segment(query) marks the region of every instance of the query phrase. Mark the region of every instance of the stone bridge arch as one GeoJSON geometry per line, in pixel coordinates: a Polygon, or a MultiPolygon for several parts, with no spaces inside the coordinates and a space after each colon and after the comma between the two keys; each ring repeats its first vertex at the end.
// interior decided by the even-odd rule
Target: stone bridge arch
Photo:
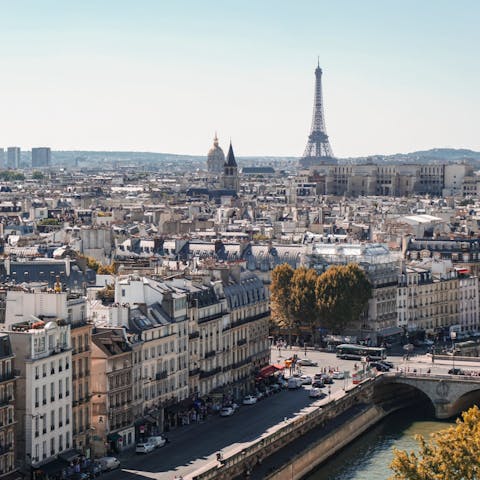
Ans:
{"type": "Polygon", "coordinates": [[[396,373],[390,374],[382,375],[379,383],[375,388],[378,392],[382,385],[403,385],[420,392],[423,396],[428,398],[433,406],[436,418],[441,419],[449,418],[456,415],[462,411],[467,409],[480,401],[480,377],[457,376],[451,375],[411,374],[396,373]]]}

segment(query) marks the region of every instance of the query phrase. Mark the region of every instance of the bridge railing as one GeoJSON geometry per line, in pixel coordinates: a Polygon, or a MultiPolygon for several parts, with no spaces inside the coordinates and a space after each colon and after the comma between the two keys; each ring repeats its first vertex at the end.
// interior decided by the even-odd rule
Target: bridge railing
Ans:
{"type": "Polygon", "coordinates": [[[401,371],[397,372],[387,372],[380,374],[384,377],[389,378],[415,378],[432,379],[454,381],[467,381],[475,383],[480,383],[480,376],[470,375],[462,375],[444,374],[440,374],[412,372],[404,372],[401,371]]]}

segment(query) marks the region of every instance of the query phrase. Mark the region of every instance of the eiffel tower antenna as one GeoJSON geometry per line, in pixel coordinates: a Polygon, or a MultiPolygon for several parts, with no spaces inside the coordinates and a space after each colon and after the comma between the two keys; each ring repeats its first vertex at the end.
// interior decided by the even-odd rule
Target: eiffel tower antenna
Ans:
{"type": "Polygon", "coordinates": [[[329,164],[336,163],[336,159],[334,159],[333,154],[326,131],[324,115],[323,97],[322,90],[322,70],[319,64],[319,58],[318,56],[317,65],[315,72],[315,86],[313,116],[311,128],[307,143],[303,156],[299,162],[299,166],[303,168],[307,168],[314,165],[329,164]]]}

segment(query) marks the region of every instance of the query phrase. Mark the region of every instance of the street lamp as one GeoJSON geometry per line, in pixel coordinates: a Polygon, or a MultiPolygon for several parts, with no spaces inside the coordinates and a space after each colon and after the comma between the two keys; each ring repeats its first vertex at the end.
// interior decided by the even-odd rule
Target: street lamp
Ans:
{"type": "Polygon", "coordinates": [[[450,333],[450,337],[452,341],[452,363],[453,373],[455,373],[455,340],[457,336],[457,332],[455,331],[451,331],[450,333]]]}
{"type": "Polygon", "coordinates": [[[328,393],[329,399],[330,401],[331,391],[331,387],[329,384],[328,389],[328,393]]]}

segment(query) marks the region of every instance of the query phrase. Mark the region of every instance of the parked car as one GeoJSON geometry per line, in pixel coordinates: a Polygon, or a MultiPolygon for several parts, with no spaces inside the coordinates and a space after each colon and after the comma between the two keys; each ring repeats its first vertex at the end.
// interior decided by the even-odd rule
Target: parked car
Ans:
{"type": "Polygon", "coordinates": [[[316,373],[314,376],[314,381],[321,380],[322,380],[322,379],[324,375],[323,373],[316,373]]]}
{"type": "Polygon", "coordinates": [[[325,385],[322,380],[315,380],[314,382],[313,380],[312,387],[315,388],[325,388],[325,385]]]}
{"type": "Polygon", "coordinates": [[[345,377],[344,372],[338,371],[334,371],[332,375],[332,378],[335,379],[344,379],[345,377]]]}
{"type": "Polygon", "coordinates": [[[301,378],[297,377],[290,377],[288,381],[288,389],[291,390],[297,389],[302,386],[303,383],[301,378]]]}
{"type": "Polygon", "coordinates": [[[251,405],[257,403],[257,399],[255,396],[251,395],[247,395],[243,400],[242,403],[245,405],[251,405]]]}
{"type": "Polygon", "coordinates": [[[102,471],[108,471],[113,470],[120,467],[120,461],[115,457],[103,457],[98,460],[98,463],[101,465],[102,471]]]}
{"type": "Polygon", "coordinates": [[[370,367],[375,369],[380,372],[387,372],[391,369],[388,366],[379,362],[370,362],[370,367]]]}
{"type": "Polygon", "coordinates": [[[275,383],[270,386],[270,387],[273,393],[277,393],[281,390],[282,386],[278,383],[275,383]]]}
{"type": "Polygon", "coordinates": [[[326,384],[332,384],[334,383],[333,378],[326,374],[323,374],[322,379],[323,383],[326,384]]]}
{"type": "Polygon", "coordinates": [[[146,442],[144,443],[138,443],[136,446],[136,450],[135,450],[137,454],[146,454],[151,452],[155,449],[155,445],[152,443],[146,442]]]}
{"type": "Polygon", "coordinates": [[[465,375],[465,373],[462,369],[456,368],[451,368],[448,372],[448,374],[455,375],[465,375]]]}
{"type": "Polygon", "coordinates": [[[297,365],[304,366],[318,366],[318,363],[311,360],[307,358],[302,358],[304,359],[300,359],[297,361],[297,365]]]}
{"type": "Polygon", "coordinates": [[[165,438],[159,435],[160,436],[152,436],[147,438],[147,443],[152,443],[156,449],[164,446],[167,442],[165,438]]]}
{"type": "Polygon", "coordinates": [[[309,397],[312,398],[322,398],[326,395],[318,388],[313,388],[309,390],[309,397]]]}
{"type": "Polygon", "coordinates": [[[233,407],[229,406],[224,406],[226,407],[222,407],[219,414],[223,417],[232,416],[235,411],[233,407]]]}
{"type": "Polygon", "coordinates": [[[257,391],[255,394],[256,399],[259,400],[263,399],[265,396],[264,392],[260,391],[257,391]]]}
{"type": "Polygon", "coordinates": [[[280,387],[284,389],[288,388],[288,383],[285,379],[281,378],[279,378],[277,383],[279,383],[277,384],[281,386],[280,387]]]}
{"type": "Polygon", "coordinates": [[[306,375],[302,375],[300,378],[301,382],[302,380],[302,385],[311,385],[312,383],[312,379],[311,377],[306,375]]]}
{"type": "Polygon", "coordinates": [[[394,367],[394,364],[392,362],[385,360],[381,360],[378,362],[385,365],[390,369],[394,367]]]}

